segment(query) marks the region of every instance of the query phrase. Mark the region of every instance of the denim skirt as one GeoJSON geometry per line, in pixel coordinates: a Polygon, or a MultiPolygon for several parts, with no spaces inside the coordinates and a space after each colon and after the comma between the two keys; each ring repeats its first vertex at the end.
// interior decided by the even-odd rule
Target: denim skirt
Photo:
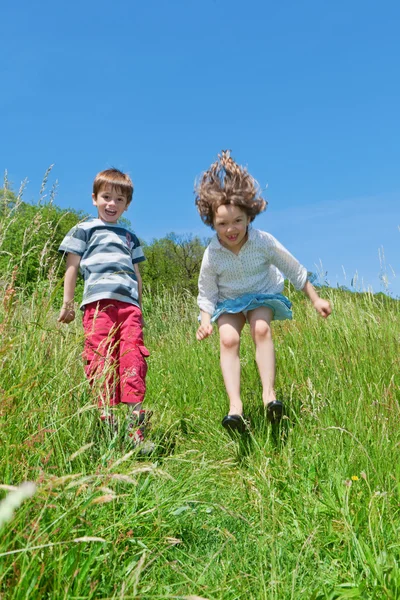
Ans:
{"type": "Polygon", "coordinates": [[[247,312],[262,306],[270,308],[273,312],[273,319],[277,320],[292,319],[291,302],[287,297],[281,294],[262,294],[248,293],[233,299],[229,299],[219,302],[216,306],[210,322],[215,322],[222,314],[226,313],[233,314],[243,312],[246,316],[247,312]]]}

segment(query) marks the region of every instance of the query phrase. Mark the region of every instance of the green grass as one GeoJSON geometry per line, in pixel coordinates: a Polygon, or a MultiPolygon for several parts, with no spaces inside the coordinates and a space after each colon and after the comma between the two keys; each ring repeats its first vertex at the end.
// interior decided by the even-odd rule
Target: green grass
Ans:
{"type": "MultiPolygon", "coordinates": [[[[37,482],[36,495],[26,499],[0,531],[0,599],[48,599],[137,598],[277,599],[400,598],[400,405],[400,303],[383,297],[324,289],[335,310],[327,322],[319,318],[301,294],[288,290],[295,307],[295,321],[273,324],[277,358],[277,391],[289,408],[289,416],[279,433],[266,424],[262,410],[261,389],[250,336],[246,330],[242,345],[242,387],[246,413],[252,419],[251,436],[231,439],[219,424],[228,407],[219,366],[218,333],[202,343],[195,342],[197,310],[193,299],[167,295],[145,299],[146,343],[150,350],[147,403],[154,411],[151,437],[157,446],[153,455],[145,458],[132,451],[121,435],[114,440],[99,422],[95,402],[86,383],[81,362],[82,334],[80,319],[68,327],[57,324],[45,285],[33,299],[5,301],[0,308],[2,339],[0,346],[0,484],[17,487],[23,481],[37,482]]],[[[0,498],[6,498],[9,490],[2,488],[0,498]]]]}

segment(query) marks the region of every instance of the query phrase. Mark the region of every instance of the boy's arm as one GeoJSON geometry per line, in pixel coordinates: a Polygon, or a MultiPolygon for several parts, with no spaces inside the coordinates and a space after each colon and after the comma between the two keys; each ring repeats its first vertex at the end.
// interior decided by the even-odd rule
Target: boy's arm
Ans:
{"type": "Polygon", "coordinates": [[[140,308],[142,312],[141,320],[142,322],[142,327],[145,327],[145,323],[143,315],[142,300],[142,278],[140,272],[138,263],[134,263],[133,267],[137,279],[138,287],[138,300],[140,308]]]}
{"type": "Polygon", "coordinates": [[[64,281],[64,290],[63,303],[58,320],[58,322],[65,323],[69,323],[73,321],[75,317],[74,304],[74,296],[78,272],[81,259],[79,255],[68,252],[66,262],[66,271],[64,281]]]}
{"type": "Polygon", "coordinates": [[[142,278],[140,272],[138,263],[136,263],[133,265],[138,285],[138,299],[140,307],[141,309],[142,307],[142,278]]]}
{"type": "Polygon", "coordinates": [[[328,300],[325,300],[319,297],[319,296],[312,284],[307,280],[302,290],[312,303],[317,312],[323,317],[326,318],[331,314],[332,310],[331,306],[328,300]]]}

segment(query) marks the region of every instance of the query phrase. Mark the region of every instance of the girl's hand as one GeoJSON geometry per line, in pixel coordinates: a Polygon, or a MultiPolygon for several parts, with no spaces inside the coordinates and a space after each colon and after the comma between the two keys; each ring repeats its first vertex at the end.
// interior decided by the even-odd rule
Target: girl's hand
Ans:
{"type": "Polygon", "coordinates": [[[67,324],[71,322],[75,319],[75,311],[72,309],[66,308],[62,308],[59,315],[58,322],[67,324]]]}
{"type": "Polygon", "coordinates": [[[200,341],[206,338],[211,335],[213,330],[213,327],[210,322],[209,324],[201,324],[196,333],[196,337],[198,341],[200,341]]]}
{"type": "Polygon", "coordinates": [[[326,300],[318,297],[313,303],[313,305],[315,309],[322,317],[326,318],[331,314],[332,310],[330,303],[326,300]]]}

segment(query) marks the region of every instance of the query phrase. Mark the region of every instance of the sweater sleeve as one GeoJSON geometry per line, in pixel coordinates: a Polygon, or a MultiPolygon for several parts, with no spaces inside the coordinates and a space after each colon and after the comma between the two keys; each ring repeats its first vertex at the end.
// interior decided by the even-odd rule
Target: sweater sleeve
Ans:
{"type": "Polygon", "coordinates": [[[307,280],[307,270],[279,241],[270,234],[266,234],[268,237],[268,257],[272,264],[275,266],[287,277],[297,290],[302,290],[307,280]]]}
{"type": "Polygon", "coordinates": [[[197,301],[199,308],[203,311],[209,314],[213,315],[218,299],[218,286],[217,279],[218,277],[213,267],[210,263],[208,247],[203,256],[199,277],[198,284],[199,291],[197,301]]]}

